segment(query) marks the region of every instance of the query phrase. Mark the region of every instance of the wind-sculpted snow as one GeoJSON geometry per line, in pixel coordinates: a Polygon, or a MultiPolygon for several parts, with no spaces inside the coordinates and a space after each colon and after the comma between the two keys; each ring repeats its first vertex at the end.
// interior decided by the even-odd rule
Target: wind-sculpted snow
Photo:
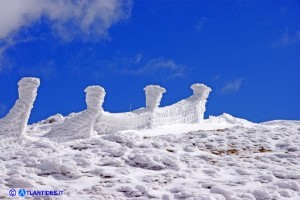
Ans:
{"type": "Polygon", "coordinates": [[[266,199],[274,199],[300,199],[300,121],[278,121],[256,124],[225,114],[205,120],[195,129],[185,125],[177,126],[176,133],[170,128],[159,128],[144,130],[128,130],[60,143],[41,137],[40,131],[45,131],[47,125],[62,123],[61,117],[57,115],[44,121],[27,127],[29,135],[21,143],[14,143],[9,147],[0,147],[0,198],[7,199],[9,188],[44,189],[56,189],[65,191],[61,199],[187,199],[266,199]]]}
{"type": "Polygon", "coordinates": [[[13,107],[9,112],[4,118],[0,119],[0,143],[7,145],[11,142],[13,142],[20,138],[24,136],[27,124],[33,104],[36,98],[37,94],[37,90],[40,84],[40,80],[36,78],[24,78],[19,81],[18,86],[19,99],[18,99],[13,107]]]}

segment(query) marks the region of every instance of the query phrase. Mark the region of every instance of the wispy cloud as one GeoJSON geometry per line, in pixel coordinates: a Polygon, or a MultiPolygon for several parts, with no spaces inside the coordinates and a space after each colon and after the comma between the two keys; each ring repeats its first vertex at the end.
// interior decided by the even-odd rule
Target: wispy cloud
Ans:
{"type": "MultiPolygon", "coordinates": [[[[186,71],[187,71],[185,66],[178,64],[173,60],[171,59],[167,59],[163,57],[159,57],[151,59],[147,59],[141,60],[140,57],[136,57],[140,59],[127,59],[127,62],[128,61],[133,60],[137,60],[140,62],[130,62],[124,63],[126,62],[120,63],[120,62],[114,66],[117,71],[123,74],[136,75],[142,75],[163,77],[166,79],[183,77],[186,75],[186,71]],[[126,67],[121,67],[124,66],[126,67]]],[[[123,61],[126,60],[126,59],[123,59],[123,61]]]]}
{"type": "Polygon", "coordinates": [[[158,57],[150,60],[142,67],[138,69],[134,70],[132,70],[129,72],[136,74],[150,74],[155,73],[166,74],[168,78],[182,77],[185,76],[185,71],[186,73],[185,67],[176,63],[172,60],[170,59],[166,59],[162,57],[158,57]]]}
{"type": "Polygon", "coordinates": [[[11,60],[7,57],[5,56],[5,52],[9,47],[9,45],[3,45],[2,47],[0,43],[0,74],[4,72],[4,71],[8,71],[12,68],[12,64],[11,60]]]}
{"type": "Polygon", "coordinates": [[[203,29],[205,25],[208,21],[209,20],[205,17],[203,17],[200,19],[199,20],[195,26],[195,29],[198,31],[204,30],[203,29]]]}
{"type": "Polygon", "coordinates": [[[102,74],[110,73],[131,76],[137,76],[154,77],[166,79],[177,78],[185,77],[188,71],[185,65],[179,64],[176,61],[162,57],[150,58],[140,53],[131,56],[119,57],[112,59],[102,60],[98,60],[96,64],[94,61],[94,57],[90,58],[86,58],[85,63],[77,67],[77,58],[71,63],[67,65],[72,66],[72,69],[75,74],[79,74],[92,73],[98,76],[102,74]],[[83,67],[79,67],[83,65],[92,66],[87,69],[83,67]]]}
{"type": "Polygon", "coordinates": [[[0,115],[6,114],[5,113],[7,108],[6,105],[5,105],[0,102],[0,115]]]}
{"type": "Polygon", "coordinates": [[[281,46],[286,46],[295,44],[300,42],[300,30],[299,28],[294,32],[291,33],[288,28],[286,29],[285,30],[277,41],[272,43],[273,48],[274,47],[281,46]]]}
{"type": "Polygon", "coordinates": [[[53,31],[60,37],[65,40],[69,40],[75,37],[80,37],[86,39],[92,38],[95,39],[104,38],[108,36],[107,32],[110,27],[121,20],[128,18],[131,12],[132,4],[132,0],[77,0],[71,1],[61,0],[50,0],[46,1],[42,0],[0,0],[0,39],[6,39],[16,34],[21,30],[39,21],[43,18],[47,19],[53,31]]]}
{"type": "Polygon", "coordinates": [[[48,61],[43,61],[41,62],[37,65],[33,67],[23,66],[19,67],[18,72],[20,74],[23,76],[37,76],[42,78],[45,80],[49,80],[54,76],[56,75],[56,65],[53,59],[48,61]]]}
{"type": "Polygon", "coordinates": [[[280,13],[284,15],[288,12],[288,8],[284,7],[280,7],[279,10],[280,8],[280,13]]]}
{"type": "Polygon", "coordinates": [[[228,82],[221,88],[220,92],[224,94],[235,92],[239,90],[242,84],[243,79],[241,78],[239,78],[228,82]]]}

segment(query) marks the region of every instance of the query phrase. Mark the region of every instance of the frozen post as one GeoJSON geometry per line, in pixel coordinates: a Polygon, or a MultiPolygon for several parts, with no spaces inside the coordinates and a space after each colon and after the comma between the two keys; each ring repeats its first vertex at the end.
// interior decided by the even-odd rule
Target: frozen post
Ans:
{"type": "Polygon", "coordinates": [[[40,80],[37,78],[22,78],[18,83],[18,88],[19,98],[22,103],[24,103],[25,106],[24,111],[21,118],[20,129],[20,134],[23,135],[26,129],[27,124],[30,116],[31,110],[33,108],[33,104],[36,98],[37,94],[37,90],[40,84],[40,80]]]}
{"type": "Polygon", "coordinates": [[[25,132],[32,107],[33,109],[33,104],[36,98],[37,94],[37,90],[40,84],[40,80],[37,78],[32,78],[28,77],[26,78],[22,78],[18,83],[18,90],[19,98],[16,102],[12,109],[9,112],[4,118],[0,119],[0,136],[5,134],[7,133],[11,134],[7,137],[14,137],[19,138],[23,136],[25,132]]]}
{"type": "Polygon", "coordinates": [[[160,102],[162,98],[163,93],[167,92],[166,91],[165,89],[157,85],[149,85],[144,88],[146,96],[146,109],[148,109],[150,111],[149,116],[149,121],[147,125],[147,127],[151,128],[154,127],[155,111],[158,107],[159,109],[160,102]]]}
{"type": "Polygon", "coordinates": [[[212,91],[211,88],[203,84],[196,83],[191,86],[192,91],[193,89],[194,97],[195,97],[199,99],[200,100],[206,100],[208,97],[210,92],[212,91]]]}
{"type": "Polygon", "coordinates": [[[146,108],[152,111],[159,107],[161,99],[162,99],[162,94],[166,92],[167,91],[163,88],[157,85],[149,85],[144,88],[146,95],[146,108]]]}
{"type": "Polygon", "coordinates": [[[198,114],[199,112],[198,119],[196,120],[198,123],[201,122],[204,118],[204,113],[206,109],[205,104],[206,106],[207,99],[209,95],[210,92],[212,91],[211,88],[203,84],[196,83],[191,86],[191,88],[193,91],[193,96],[191,96],[197,100],[197,104],[196,107],[198,114]]]}
{"type": "Polygon", "coordinates": [[[87,109],[90,110],[96,111],[103,110],[102,106],[104,101],[105,93],[106,95],[104,88],[103,88],[99,86],[89,86],[84,90],[86,93],[86,99],[87,109]]]}

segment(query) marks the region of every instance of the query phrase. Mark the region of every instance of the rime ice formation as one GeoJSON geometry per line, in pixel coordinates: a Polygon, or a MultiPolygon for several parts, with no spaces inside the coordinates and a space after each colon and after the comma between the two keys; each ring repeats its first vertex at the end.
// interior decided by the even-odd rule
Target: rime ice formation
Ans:
{"type": "Polygon", "coordinates": [[[13,107],[9,112],[4,118],[0,119],[0,141],[14,141],[19,138],[20,138],[24,135],[32,107],[33,109],[33,104],[36,98],[37,94],[37,90],[40,84],[40,80],[37,78],[22,78],[18,83],[18,88],[19,98],[13,107]]]}
{"type": "Polygon", "coordinates": [[[146,108],[152,110],[153,110],[159,107],[162,96],[162,94],[166,92],[167,91],[163,88],[157,85],[149,85],[144,88],[146,95],[146,108]]]}
{"type": "Polygon", "coordinates": [[[58,125],[48,132],[45,136],[46,137],[59,141],[63,141],[75,139],[87,138],[91,137],[96,134],[93,129],[95,121],[98,116],[102,110],[102,105],[104,101],[105,91],[102,87],[98,86],[90,86],[85,89],[86,97],[87,109],[79,113],[72,117],[65,119],[62,123],[58,125]]]}
{"type": "Polygon", "coordinates": [[[204,115],[205,109],[206,100],[211,90],[212,89],[202,84],[197,84],[192,84],[191,88],[194,93],[191,97],[180,101],[172,105],[160,108],[159,107],[162,95],[167,90],[157,85],[150,85],[145,87],[146,99],[146,108],[142,108],[131,112],[121,113],[115,113],[103,112],[97,119],[94,127],[95,131],[99,134],[116,132],[116,131],[132,129],[151,128],[160,126],[165,125],[185,123],[198,123],[202,120],[204,115]]]}
{"type": "MultiPolygon", "coordinates": [[[[146,107],[131,112],[119,113],[110,113],[104,111],[102,106],[106,92],[101,86],[90,86],[85,89],[86,97],[87,109],[79,113],[71,114],[60,122],[51,125],[43,136],[57,141],[66,141],[76,139],[89,138],[97,134],[111,133],[124,130],[135,130],[148,128],[152,128],[165,125],[188,123],[198,123],[203,119],[206,101],[211,89],[203,84],[196,84],[191,85],[194,94],[188,98],[180,101],[172,105],[164,107],[159,107],[163,94],[167,90],[157,85],[149,85],[144,88],[146,97],[146,107]]],[[[7,116],[0,120],[0,137],[20,138],[24,133],[33,103],[37,94],[37,89],[40,83],[39,79],[31,78],[23,78],[19,83],[19,98],[14,106],[7,116]]]]}
{"type": "Polygon", "coordinates": [[[188,98],[180,101],[172,105],[160,108],[155,110],[152,125],[154,127],[165,125],[177,124],[188,123],[199,123],[204,117],[205,108],[206,100],[211,90],[212,89],[202,84],[197,84],[192,84],[191,89],[193,90],[194,94],[188,98]]]}
{"type": "Polygon", "coordinates": [[[110,133],[119,131],[123,130],[148,128],[152,127],[152,121],[153,113],[158,107],[163,94],[167,90],[157,85],[149,85],[144,88],[146,96],[146,108],[142,108],[131,112],[119,113],[113,113],[105,112],[100,115],[96,121],[95,126],[95,131],[99,134],[110,133]]]}

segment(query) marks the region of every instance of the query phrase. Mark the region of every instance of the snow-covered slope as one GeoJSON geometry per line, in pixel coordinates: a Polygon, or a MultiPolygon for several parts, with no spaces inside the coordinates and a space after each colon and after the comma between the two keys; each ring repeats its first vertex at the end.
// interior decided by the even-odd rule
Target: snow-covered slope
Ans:
{"type": "Polygon", "coordinates": [[[9,197],[9,188],[41,189],[46,190],[56,189],[65,191],[62,196],[52,198],[68,199],[194,199],[300,199],[300,121],[274,121],[257,124],[225,114],[217,117],[211,117],[198,124],[184,124],[172,125],[143,130],[128,130],[82,139],[59,143],[42,136],[54,127],[66,120],[63,116],[57,115],[27,127],[27,136],[18,142],[0,146],[0,199],[16,199],[16,197],[9,197]]]}

